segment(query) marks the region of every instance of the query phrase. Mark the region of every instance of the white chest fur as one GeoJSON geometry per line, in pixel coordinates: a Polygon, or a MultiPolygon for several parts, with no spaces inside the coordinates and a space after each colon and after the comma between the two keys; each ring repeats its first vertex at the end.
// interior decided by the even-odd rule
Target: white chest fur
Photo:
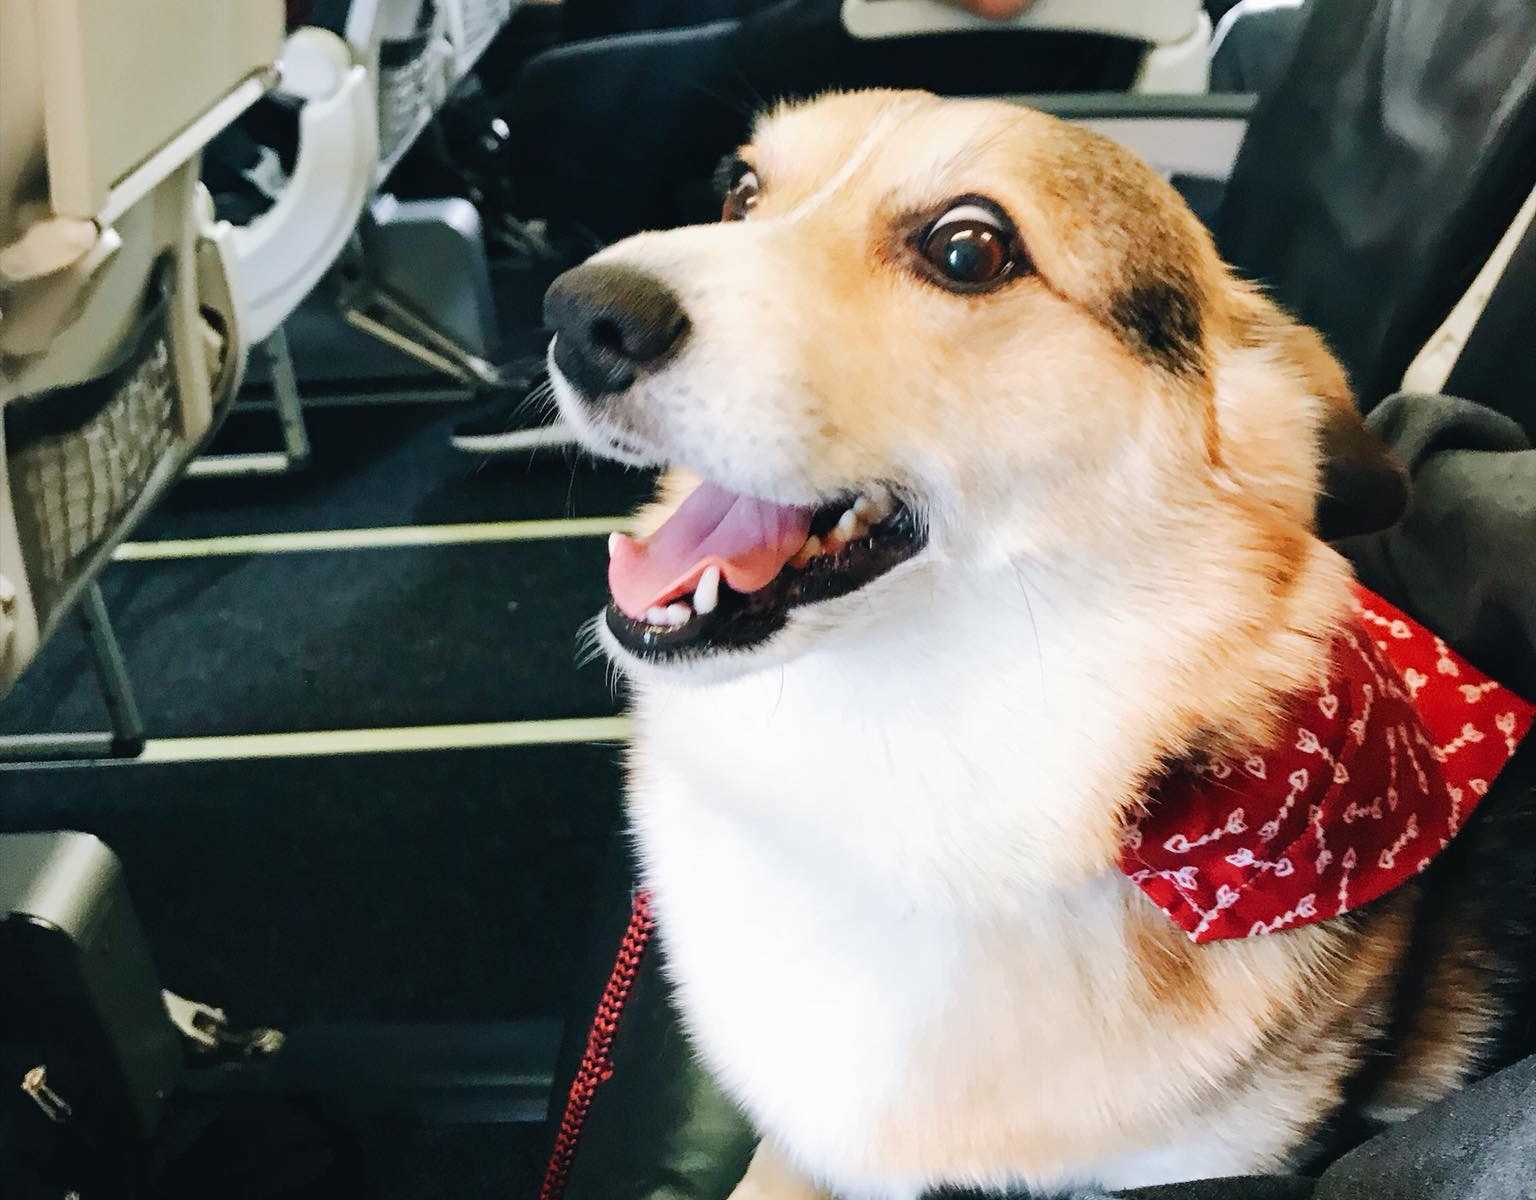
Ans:
{"type": "MultiPolygon", "coordinates": [[[[1114,826],[1102,798],[1145,754],[1120,733],[1135,726],[1133,703],[1157,669],[1150,627],[1114,645],[1085,646],[1028,622],[999,621],[994,604],[938,603],[930,622],[882,624],[908,634],[855,636],[782,667],[711,687],[640,688],[631,811],[683,1016],[711,1067],[770,1137],[843,1197],[904,1198],[939,1180],[1043,1185],[1087,1179],[1118,1186],[1231,1171],[1261,1160],[1283,1121],[1259,1137],[1238,1100],[1211,1102],[1214,1083],[1257,1043],[1259,1024],[1227,1014],[1157,1028],[1129,950],[1132,905],[1148,905],[1112,867],[1114,826]]],[[[1211,946],[1215,982],[1292,969],[1283,955],[1211,946]]]]}

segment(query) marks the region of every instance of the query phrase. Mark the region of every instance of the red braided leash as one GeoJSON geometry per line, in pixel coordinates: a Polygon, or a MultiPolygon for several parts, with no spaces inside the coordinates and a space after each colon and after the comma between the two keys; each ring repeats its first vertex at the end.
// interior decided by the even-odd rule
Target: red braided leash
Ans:
{"type": "Polygon", "coordinates": [[[655,929],[648,892],[635,891],[630,919],[589,1029],[585,1049],[571,1085],[540,1191],[537,1200],[560,1200],[564,1193],[583,1129],[598,1088],[614,1074],[611,1051],[622,1013],[631,994],[645,950],[655,929]]]}

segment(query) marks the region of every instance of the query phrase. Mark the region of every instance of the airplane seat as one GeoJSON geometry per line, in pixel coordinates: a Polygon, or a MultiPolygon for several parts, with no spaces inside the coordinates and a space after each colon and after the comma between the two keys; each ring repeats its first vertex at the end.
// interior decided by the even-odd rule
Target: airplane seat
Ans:
{"type": "Polygon", "coordinates": [[[0,393],[4,446],[0,468],[0,577],[0,695],[91,584],[117,543],[177,475],[216,423],[241,379],[248,333],[237,255],[197,180],[201,147],[271,86],[282,33],[282,5],[273,1],[231,7],[199,7],[194,15],[148,0],[63,0],[45,5],[5,0],[0,7],[0,393]]]}

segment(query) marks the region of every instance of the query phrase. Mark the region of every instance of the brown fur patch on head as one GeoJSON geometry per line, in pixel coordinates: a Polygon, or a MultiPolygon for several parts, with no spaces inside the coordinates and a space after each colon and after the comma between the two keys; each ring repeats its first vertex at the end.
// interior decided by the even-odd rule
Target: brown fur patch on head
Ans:
{"type": "Polygon", "coordinates": [[[1181,376],[1203,376],[1209,367],[1206,325],[1224,273],[1208,234],[1169,185],[1130,152],[1110,140],[1076,126],[1058,125],[1037,141],[1035,178],[1050,230],[1070,271],[1052,276],[1057,285],[1105,321],[1130,350],[1144,360],[1181,376]],[[1091,206],[1082,203],[1085,195],[1094,198],[1091,206]]]}

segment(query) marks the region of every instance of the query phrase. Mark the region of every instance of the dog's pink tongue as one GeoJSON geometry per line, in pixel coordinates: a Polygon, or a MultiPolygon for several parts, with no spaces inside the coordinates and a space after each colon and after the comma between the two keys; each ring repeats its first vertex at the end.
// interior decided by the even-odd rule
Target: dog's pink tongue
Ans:
{"type": "Polygon", "coordinates": [[[700,485],[656,532],[643,541],[620,535],[614,539],[610,552],[609,581],[614,602],[629,617],[642,620],[646,611],[692,591],[708,566],[718,565],[725,581],[737,592],[750,593],[767,585],[806,541],[812,516],[812,509],[780,505],[736,494],[708,482],[700,485]]]}

